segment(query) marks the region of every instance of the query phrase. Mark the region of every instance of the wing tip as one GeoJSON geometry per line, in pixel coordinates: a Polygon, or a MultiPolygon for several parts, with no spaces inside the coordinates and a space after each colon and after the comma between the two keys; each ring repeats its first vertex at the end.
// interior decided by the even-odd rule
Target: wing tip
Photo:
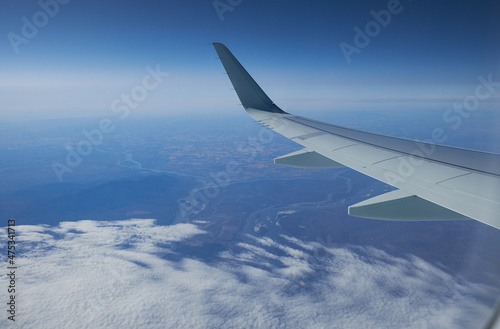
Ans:
{"type": "Polygon", "coordinates": [[[212,42],[213,45],[235,89],[237,94],[241,101],[245,109],[252,108],[267,112],[286,114],[288,114],[279,108],[265,93],[225,45],[219,42],[212,42]]]}

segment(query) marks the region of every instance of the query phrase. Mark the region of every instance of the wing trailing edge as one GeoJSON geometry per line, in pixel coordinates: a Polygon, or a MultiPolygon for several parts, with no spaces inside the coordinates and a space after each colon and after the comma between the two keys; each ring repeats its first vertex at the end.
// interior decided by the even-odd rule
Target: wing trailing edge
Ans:
{"type": "Polygon", "coordinates": [[[418,197],[412,194],[400,190],[396,190],[363,201],[354,205],[351,205],[348,209],[348,214],[351,216],[374,219],[398,221],[441,221],[448,220],[471,219],[467,217],[448,209],[418,197]]]}
{"type": "Polygon", "coordinates": [[[274,163],[278,165],[300,168],[336,168],[343,167],[345,166],[324,156],[314,151],[311,151],[307,149],[302,149],[274,159],[274,163]]]}

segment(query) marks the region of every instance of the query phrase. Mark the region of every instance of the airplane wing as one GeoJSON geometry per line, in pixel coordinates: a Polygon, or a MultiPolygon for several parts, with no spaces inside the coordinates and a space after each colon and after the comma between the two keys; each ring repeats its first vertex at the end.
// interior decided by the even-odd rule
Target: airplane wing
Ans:
{"type": "Polygon", "coordinates": [[[500,329],[500,299],[498,299],[496,304],[493,310],[488,318],[481,328],[482,329],[500,329]]]}
{"type": "Polygon", "coordinates": [[[350,206],[348,211],[351,216],[390,220],[441,220],[474,219],[490,226],[500,229],[500,155],[398,138],[351,129],[293,115],[282,110],[270,99],[227,48],[222,43],[213,43],[214,47],[247,113],[257,121],[301,145],[303,149],[275,159],[276,164],[298,167],[323,167],[328,168],[345,166],[393,186],[398,189],[350,206]]]}

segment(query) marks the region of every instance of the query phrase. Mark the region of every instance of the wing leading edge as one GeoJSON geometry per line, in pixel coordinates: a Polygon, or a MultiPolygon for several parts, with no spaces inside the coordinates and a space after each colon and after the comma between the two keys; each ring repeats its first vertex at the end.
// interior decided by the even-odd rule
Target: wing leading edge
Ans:
{"type": "Polygon", "coordinates": [[[226,47],[218,42],[214,46],[243,106],[249,115],[262,124],[303,146],[304,149],[275,159],[275,163],[298,167],[335,167],[346,166],[400,189],[356,204],[349,207],[349,215],[370,218],[394,220],[434,220],[475,219],[500,230],[500,155],[398,138],[351,129],[292,115],[285,112],[275,105],[226,47]]]}

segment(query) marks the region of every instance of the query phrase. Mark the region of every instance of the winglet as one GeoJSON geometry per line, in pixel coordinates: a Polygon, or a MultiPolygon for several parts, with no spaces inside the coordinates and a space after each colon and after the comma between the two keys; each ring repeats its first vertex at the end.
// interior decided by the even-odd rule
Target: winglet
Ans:
{"type": "Polygon", "coordinates": [[[286,113],[277,106],[272,101],[249,74],[228,49],[226,46],[220,43],[212,43],[231,81],[242,104],[245,109],[250,108],[256,109],[268,112],[279,113],[286,113]]]}

